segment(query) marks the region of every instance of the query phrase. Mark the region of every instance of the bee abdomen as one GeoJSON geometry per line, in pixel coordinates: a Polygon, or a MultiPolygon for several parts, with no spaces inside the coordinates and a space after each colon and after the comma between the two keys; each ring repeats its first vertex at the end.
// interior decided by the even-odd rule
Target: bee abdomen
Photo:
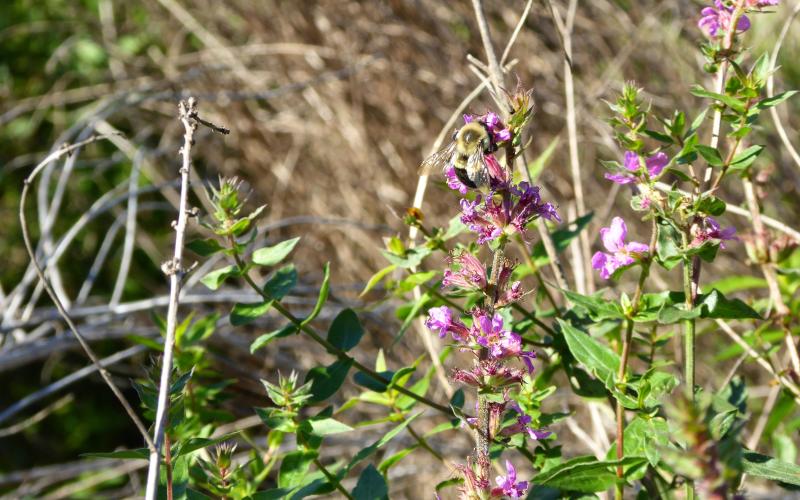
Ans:
{"type": "Polygon", "coordinates": [[[474,189],[478,187],[469,176],[466,170],[461,168],[455,167],[454,170],[455,173],[460,182],[468,187],[474,189]]]}

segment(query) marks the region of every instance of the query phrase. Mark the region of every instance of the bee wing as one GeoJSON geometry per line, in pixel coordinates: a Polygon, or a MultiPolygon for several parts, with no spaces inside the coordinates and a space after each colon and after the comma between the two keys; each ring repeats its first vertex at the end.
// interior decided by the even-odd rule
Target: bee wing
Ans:
{"type": "Polygon", "coordinates": [[[442,149],[428,156],[421,164],[418,170],[418,175],[422,176],[425,175],[429,175],[438,168],[444,169],[452,158],[455,147],[455,142],[452,142],[442,149]]]}
{"type": "Polygon", "coordinates": [[[473,154],[468,157],[466,170],[468,176],[477,186],[488,185],[489,183],[489,175],[488,168],[485,161],[485,156],[482,149],[478,148],[473,154]]]}

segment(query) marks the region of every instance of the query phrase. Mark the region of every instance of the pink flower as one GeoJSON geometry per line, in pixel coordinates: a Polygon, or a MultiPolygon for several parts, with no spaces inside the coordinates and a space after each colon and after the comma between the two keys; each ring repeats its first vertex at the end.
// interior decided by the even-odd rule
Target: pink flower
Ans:
{"type": "MultiPolygon", "coordinates": [[[[701,18],[698,22],[698,27],[710,38],[714,38],[718,36],[723,36],[730,31],[731,27],[733,7],[726,6],[722,0],[714,0],[715,7],[706,7],[701,10],[701,18]]],[[[742,15],[737,22],[736,29],[742,32],[750,29],[750,22],[747,16],[742,15]]]]}
{"type": "Polygon", "coordinates": [[[455,270],[449,269],[445,270],[442,287],[453,286],[468,290],[482,290],[486,288],[487,284],[487,279],[486,272],[482,263],[473,255],[469,252],[463,250],[459,255],[448,257],[448,262],[457,266],[455,270]]]}
{"type": "MultiPolygon", "coordinates": [[[[633,174],[619,173],[606,173],[605,178],[619,184],[626,184],[636,182],[640,179],[637,175],[641,166],[640,157],[635,153],[628,150],[625,154],[623,164],[624,168],[633,174]]],[[[658,152],[658,153],[646,159],[645,165],[649,180],[656,177],[658,177],[670,160],[664,152],[658,152]]]]}
{"type": "Polygon", "coordinates": [[[492,137],[492,142],[495,144],[507,141],[511,139],[511,132],[502,122],[497,114],[493,112],[487,112],[486,114],[475,117],[476,116],[466,114],[463,116],[465,123],[470,123],[476,119],[484,125],[492,137]]]}
{"type": "Polygon", "coordinates": [[[501,265],[497,280],[497,289],[498,293],[495,305],[498,309],[519,300],[524,294],[522,289],[522,285],[520,281],[509,282],[513,272],[515,265],[508,260],[504,260],[501,265]]]}
{"type": "Polygon", "coordinates": [[[646,244],[635,242],[625,243],[627,232],[627,227],[623,219],[615,216],[609,228],[601,228],[600,233],[603,244],[606,249],[609,253],[600,252],[596,252],[592,258],[592,267],[600,271],[600,276],[605,279],[609,279],[617,269],[633,264],[635,260],[648,252],[649,248],[646,244]]]}
{"type": "Polygon", "coordinates": [[[715,219],[711,217],[706,217],[703,222],[703,227],[697,232],[690,246],[696,247],[702,245],[705,241],[712,240],[719,240],[720,244],[719,243],[720,248],[725,249],[726,247],[723,241],[737,240],[735,227],[730,227],[723,229],[715,219]]]}
{"type": "Polygon", "coordinates": [[[445,174],[446,182],[449,188],[455,190],[459,191],[460,194],[465,195],[467,194],[469,187],[461,182],[461,181],[456,174],[454,165],[448,165],[445,170],[445,174]]]}
{"type": "Polygon", "coordinates": [[[529,415],[525,414],[519,405],[512,400],[508,405],[510,408],[518,413],[517,423],[511,425],[506,427],[501,431],[501,435],[508,436],[520,433],[526,433],[531,439],[536,440],[544,439],[551,435],[551,431],[530,428],[530,423],[532,419],[529,415]]]}
{"type": "Polygon", "coordinates": [[[504,329],[504,321],[501,315],[496,312],[491,319],[483,310],[477,309],[473,313],[473,326],[471,332],[477,344],[488,349],[490,357],[497,360],[518,357],[525,365],[530,374],[534,369],[532,360],[536,357],[534,351],[522,351],[522,340],[519,334],[504,329]]]}
{"type": "Polygon", "coordinates": [[[775,6],[779,4],[779,0],[745,0],[745,6],[749,8],[758,8],[758,9],[769,6],[775,6]]]}
{"type": "Polygon", "coordinates": [[[516,471],[513,465],[510,461],[506,460],[507,476],[497,476],[496,481],[498,487],[494,488],[491,493],[492,497],[501,497],[505,495],[511,498],[522,498],[526,493],[528,486],[528,481],[517,481],[516,471]]]}
{"type": "Polygon", "coordinates": [[[438,333],[440,338],[444,338],[449,332],[456,341],[461,341],[469,337],[469,329],[462,323],[458,319],[454,320],[452,316],[452,312],[445,306],[435,308],[431,308],[428,312],[429,316],[424,325],[431,330],[438,333]]]}

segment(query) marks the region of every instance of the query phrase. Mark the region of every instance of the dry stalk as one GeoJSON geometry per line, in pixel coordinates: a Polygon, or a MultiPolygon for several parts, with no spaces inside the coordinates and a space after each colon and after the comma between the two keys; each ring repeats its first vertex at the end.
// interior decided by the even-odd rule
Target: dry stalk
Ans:
{"type": "Polygon", "coordinates": [[[77,150],[90,143],[100,140],[108,139],[108,135],[95,135],[77,143],[63,146],[50,154],[35,167],[29,176],[25,179],[20,199],[19,217],[24,244],[41,284],[54,303],[60,315],[64,320],[99,373],[108,387],[119,401],[134,424],[142,435],[147,445],[151,450],[155,449],[154,444],[149,436],[146,428],[125,397],[113,381],[110,375],[79,330],[55,292],[46,277],[43,269],[36,257],[34,248],[31,241],[25,212],[25,208],[28,192],[32,183],[45,166],[54,161],[77,150]]]}
{"type": "Polygon", "coordinates": [[[175,225],[176,237],[174,247],[173,258],[162,266],[162,270],[170,277],[170,289],[166,331],[156,413],[154,436],[155,448],[150,452],[146,491],[146,500],[155,500],[156,496],[161,452],[164,445],[165,433],[169,403],[170,376],[172,371],[173,350],[177,325],[177,314],[181,285],[184,274],[183,261],[184,238],[189,214],[188,205],[189,175],[191,164],[191,150],[194,143],[194,134],[198,125],[196,118],[196,99],[190,98],[179,103],[179,117],[184,129],[184,144],[180,151],[182,158],[182,165],[180,171],[181,182],[178,218],[175,225]]]}

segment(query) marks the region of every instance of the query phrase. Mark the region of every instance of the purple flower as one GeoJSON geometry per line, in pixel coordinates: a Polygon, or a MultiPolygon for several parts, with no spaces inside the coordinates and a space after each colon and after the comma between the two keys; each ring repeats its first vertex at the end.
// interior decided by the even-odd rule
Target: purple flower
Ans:
{"type": "Polygon", "coordinates": [[[521,282],[517,281],[509,284],[515,266],[505,259],[500,268],[497,280],[497,285],[498,295],[495,307],[503,307],[516,301],[522,298],[524,294],[521,282]]]}
{"type": "Polygon", "coordinates": [[[486,272],[481,262],[473,255],[469,252],[463,250],[459,255],[448,257],[448,262],[457,266],[456,270],[449,269],[445,270],[442,285],[443,287],[454,286],[464,289],[471,290],[482,290],[486,288],[487,284],[486,272]]]}
{"type": "MultiPolygon", "coordinates": [[[[706,7],[701,10],[701,18],[698,22],[698,27],[710,38],[721,36],[730,31],[734,7],[727,7],[722,0],[714,0],[715,7],[706,7]]],[[[742,15],[737,22],[736,29],[743,32],[750,28],[750,22],[747,16],[742,15]]]]}
{"type": "Polygon", "coordinates": [[[510,461],[506,460],[507,476],[497,476],[496,481],[498,487],[494,488],[491,493],[493,497],[501,497],[505,495],[511,498],[522,498],[526,493],[528,486],[528,481],[517,481],[516,471],[513,465],[510,461]]]}
{"type": "Polygon", "coordinates": [[[517,357],[524,363],[529,373],[534,370],[533,361],[536,357],[534,351],[522,351],[522,340],[519,334],[504,329],[504,321],[501,315],[496,313],[490,318],[483,310],[477,309],[473,313],[473,326],[471,332],[477,344],[488,349],[490,357],[498,360],[517,357]]]}
{"type": "Polygon", "coordinates": [[[600,276],[605,279],[609,279],[617,269],[634,263],[636,259],[648,252],[649,248],[646,244],[635,242],[625,243],[627,232],[627,228],[623,219],[615,216],[609,228],[601,228],[600,233],[603,244],[606,249],[609,253],[600,252],[596,252],[592,258],[592,267],[600,271],[600,276]]]}
{"type": "Polygon", "coordinates": [[[518,413],[517,421],[516,423],[506,427],[501,431],[501,435],[508,436],[514,435],[520,433],[526,433],[531,439],[536,440],[544,439],[551,435],[552,431],[531,428],[529,423],[533,420],[529,415],[525,414],[521,408],[515,401],[511,401],[508,405],[509,407],[518,413]]]}
{"type": "Polygon", "coordinates": [[[455,173],[455,167],[451,165],[448,165],[445,170],[446,183],[450,189],[457,190],[460,194],[465,195],[468,191],[469,187],[462,183],[455,173]]]}
{"type": "Polygon", "coordinates": [[[485,155],[484,160],[489,174],[491,187],[495,189],[506,187],[511,180],[507,169],[501,166],[499,162],[495,157],[495,155],[485,155]]]}
{"type": "Polygon", "coordinates": [[[718,240],[720,248],[725,249],[726,247],[723,241],[737,240],[735,227],[730,227],[723,229],[715,219],[711,217],[706,217],[703,222],[703,226],[696,234],[690,246],[696,247],[702,245],[705,241],[712,240],[718,240]]]}
{"type": "Polygon", "coordinates": [[[457,342],[468,338],[470,332],[465,325],[458,320],[454,320],[452,316],[452,312],[445,306],[435,308],[431,308],[428,312],[429,316],[424,325],[431,330],[438,333],[440,338],[444,338],[449,332],[457,342]]]}
{"type": "Polygon", "coordinates": [[[465,115],[463,116],[465,123],[470,123],[476,119],[485,125],[492,137],[492,140],[495,144],[507,141],[511,139],[511,132],[502,122],[497,114],[493,112],[488,112],[481,116],[465,115]]]}
{"type": "MultiPolygon", "coordinates": [[[[669,162],[668,156],[663,152],[659,152],[645,160],[645,165],[649,178],[654,178],[658,176],[669,162]]],[[[641,164],[639,156],[635,152],[627,151],[624,156],[623,166],[626,170],[635,174],[639,172],[641,164]]],[[[606,173],[605,178],[619,184],[626,184],[638,181],[638,176],[624,173],[606,173]]]]}
{"type": "Polygon", "coordinates": [[[779,0],[745,0],[746,7],[751,8],[758,8],[758,9],[769,6],[775,6],[779,4],[779,0]]]}
{"type": "MultiPolygon", "coordinates": [[[[503,233],[503,228],[496,223],[498,222],[488,219],[485,208],[480,207],[482,198],[479,194],[474,202],[464,199],[460,201],[462,211],[461,220],[468,228],[478,234],[478,244],[482,244],[500,237],[503,233]]],[[[489,203],[487,198],[487,205],[489,203]]]]}

